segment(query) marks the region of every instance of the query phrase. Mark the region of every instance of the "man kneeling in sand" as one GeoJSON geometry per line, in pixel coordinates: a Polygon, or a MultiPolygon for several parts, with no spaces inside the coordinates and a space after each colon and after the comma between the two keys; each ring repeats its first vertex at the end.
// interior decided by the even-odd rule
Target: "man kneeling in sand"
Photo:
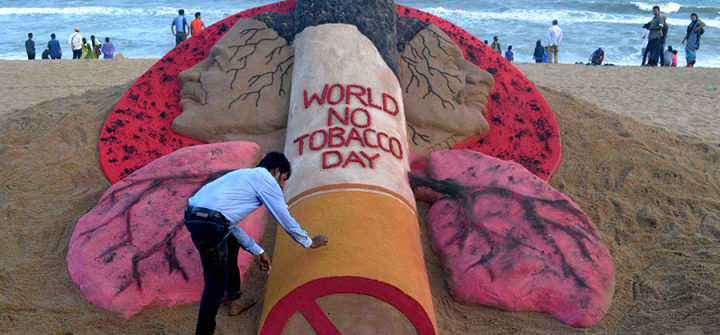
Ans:
{"type": "Polygon", "coordinates": [[[306,248],[316,248],[327,245],[328,239],[325,235],[318,235],[311,239],[290,214],[283,197],[282,188],[292,172],[290,165],[284,154],[272,151],[253,169],[239,169],[228,173],[201,188],[188,201],[189,205],[185,213],[185,222],[194,243],[199,252],[203,269],[205,284],[201,300],[196,330],[196,334],[213,334],[216,325],[215,317],[227,290],[227,300],[231,301],[230,316],[236,315],[254,305],[255,300],[241,300],[240,277],[237,261],[237,257],[240,247],[256,256],[260,269],[269,273],[271,268],[270,260],[262,248],[238,226],[241,221],[264,204],[291,238],[306,248]]]}

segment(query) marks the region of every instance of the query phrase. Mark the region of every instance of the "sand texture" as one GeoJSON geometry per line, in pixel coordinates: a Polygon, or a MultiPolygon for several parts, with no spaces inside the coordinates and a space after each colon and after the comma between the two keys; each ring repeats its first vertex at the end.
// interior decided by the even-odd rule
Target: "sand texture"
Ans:
{"type": "Polygon", "coordinates": [[[71,94],[81,94],[87,90],[98,89],[123,84],[140,76],[155,63],[158,59],[120,59],[110,60],[94,59],[80,60],[55,60],[15,61],[0,60],[0,113],[6,113],[12,110],[24,108],[34,105],[38,102],[67,96],[71,94]]]}
{"type": "MultiPolygon", "coordinates": [[[[703,139],[679,134],[623,116],[566,93],[540,89],[557,118],[562,134],[564,160],[550,184],[573,199],[594,221],[616,264],[616,293],[609,314],[593,328],[573,329],[541,313],[519,313],[455,303],[450,297],[441,268],[427,240],[428,230],[423,219],[431,206],[419,202],[424,253],[439,327],[442,334],[711,334],[720,329],[720,146],[703,139]]],[[[7,334],[190,334],[194,329],[198,304],[149,309],[127,320],[116,314],[90,306],[69,276],[65,261],[69,240],[78,219],[93,208],[109,185],[99,168],[97,147],[100,128],[111,109],[131,85],[123,84],[47,101],[31,95],[25,109],[0,108],[0,331],[7,334]]],[[[595,70],[599,74],[583,88],[586,95],[608,93],[616,104],[636,104],[641,91],[614,89],[616,85],[647,80],[645,73],[629,68],[590,69],[582,66],[563,66],[564,77],[571,81],[595,70]]],[[[244,289],[245,297],[261,300],[258,305],[237,317],[229,317],[223,308],[217,318],[220,334],[256,334],[267,276],[253,267],[244,289]]],[[[23,77],[51,82],[57,78],[25,67],[29,62],[0,62],[0,73],[32,73],[23,77]]],[[[678,79],[710,78],[716,69],[670,69],[676,72],[674,87],[691,85],[678,79]]],[[[145,61],[127,60],[125,64],[103,68],[107,76],[120,76],[132,66],[138,75],[151,64],[145,61]]],[[[36,89],[32,80],[1,76],[0,87],[9,87],[8,79],[18,87],[28,87],[30,94],[36,89]]],[[[555,70],[545,72],[539,67],[529,77],[542,87],[555,70]]],[[[260,244],[271,255],[276,228],[269,230],[260,244]]],[[[716,120],[710,109],[695,107],[686,112],[710,120],[716,120]]],[[[61,62],[65,70],[84,72],[87,62],[61,62]]],[[[664,114],[682,124],[676,109],[655,114],[654,122],[664,114]]],[[[3,89],[2,102],[17,98],[3,89]]],[[[687,128],[692,134],[704,128],[686,123],[687,128]]],[[[67,87],[65,95],[77,92],[67,87]]]]}
{"type": "Polygon", "coordinates": [[[699,137],[715,143],[720,143],[720,68],[651,68],[635,66],[595,66],[560,64],[516,64],[517,68],[524,74],[538,87],[546,87],[557,91],[568,92],[583,100],[594,103],[601,107],[633,118],[647,124],[663,127],[674,132],[699,137]]]}

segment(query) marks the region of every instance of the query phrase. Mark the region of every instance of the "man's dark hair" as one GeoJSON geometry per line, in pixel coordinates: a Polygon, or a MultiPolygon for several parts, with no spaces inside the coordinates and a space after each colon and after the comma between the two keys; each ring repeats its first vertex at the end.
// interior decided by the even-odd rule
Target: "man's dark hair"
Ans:
{"type": "Polygon", "coordinates": [[[33,33],[28,33],[28,37],[31,38],[33,37],[33,33]]]}
{"type": "Polygon", "coordinates": [[[488,40],[484,40],[484,44],[488,44],[488,40]]]}
{"type": "Polygon", "coordinates": [[[494,36],[493,39],[495,41],[499,40],[498,39],[498,36],[494,36]]]}
{"type": "Polygon", "coordinates": [[[195,14],[195,18],[197,18],[201,16],[201,13],[200,12],[196,12],[195,14]]]}
{"type": "Polygon", "coordinates": [[[292,170],[289,162],[286,157],[283,153],[275,152],[270,152],[258,163],[257,167],[265,167],[268,171],[272,171],[279,168],[281,174],[288,173],[287,179],[292,175],[292,170]]]}
{"type": "Polygon", "coordinates": [[[55,38],[56,37],[55,33],[51,33],[51,38],[55,38]]]}
{"type": "Polygon", "coordinates": [[[552,23],[553,25],[557,25],[558,23],[558,21],[557,20],[553,20],[552,23]]]}
{"type": "Polygon", "coordinates": [[[653,6],[653,8],[651,9],[655,10],[653,9],[658,9],[658,11],[660,11],[660,7],[658,6],[653,6]]]}
{"type": "Polygon", "coordinates": [[[181,9],[178,11],[179,15],[184,15],[185,12],[184,9],[181,9]]]}
{"type": "Polygon", "coordinates": [[[509,45],[508,48],[508,50],[512,50],[512,45],[509,45]]]}
{"type": "Polygon", "coordinates": [[[105,39],[106,43],[109,43],[110,40],[109,37],[106,37],[105,39]]]}

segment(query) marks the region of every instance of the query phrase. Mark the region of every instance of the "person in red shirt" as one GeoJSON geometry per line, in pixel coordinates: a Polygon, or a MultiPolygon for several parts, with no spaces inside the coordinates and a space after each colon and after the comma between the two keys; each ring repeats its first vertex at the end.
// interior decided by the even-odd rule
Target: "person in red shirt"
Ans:
{"type": "Polygon", "coordinates": [[[191,36],[193,36],[201,31],[201,30],[206,28],[203,21],[201,19],[201,15],[200,11],[195,13],[195,18],[191,23],[190,25],[191,29],[191,36]]]}

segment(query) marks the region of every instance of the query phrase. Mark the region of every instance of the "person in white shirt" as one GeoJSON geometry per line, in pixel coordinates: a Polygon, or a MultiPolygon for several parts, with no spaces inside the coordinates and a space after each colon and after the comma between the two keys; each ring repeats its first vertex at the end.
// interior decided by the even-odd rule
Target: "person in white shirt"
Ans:
{"type": "Polygon", "coordinates": [[[76,26],[75,31],[76,32],[72,34],[69,39],[69,43],[73,52],[73,59],[81,59],[82,53],[82,48],[83,46],[82,41],[82,37],[79,32],[80,32],[80,28],[76,26]]]}
{"type": "Polygon", "coordinates": [[[263,249],[238,226],[243,219],[264,204],[288,235],[305,248],[316,248],[327,245],[328,239],[325,235],[318,235],[311,239],[290,214],[282,193],[282,188],[292,172],[288,161],[283,153],[271,152],[266,155],[255,168],[234,170],[203,186],[188,201],[189,206],[185,212],[185,224],[200,255],[205,283],[200,305],[196,334],[213,334],[216,325],[215,317],[227,290],[227,300],[231,301],[230,315],[236,315],[255,304],[255,300],[241,300],[239,269],[237,265],[237,256],[240,247],[256,256],[260,269],[269,273],[272,265],[263,249]]]}
{"type": "Polygon", "coordinates": [[[553,19],[552,23],[553,25],[548,30],[548,39],[547,41],[549,57],[549,62],[553,64],[553,55],[554,57],[554,63],[558,64],[559,45],[563,37],[561,28],[558,27],[558,21],[553,19]]]}

